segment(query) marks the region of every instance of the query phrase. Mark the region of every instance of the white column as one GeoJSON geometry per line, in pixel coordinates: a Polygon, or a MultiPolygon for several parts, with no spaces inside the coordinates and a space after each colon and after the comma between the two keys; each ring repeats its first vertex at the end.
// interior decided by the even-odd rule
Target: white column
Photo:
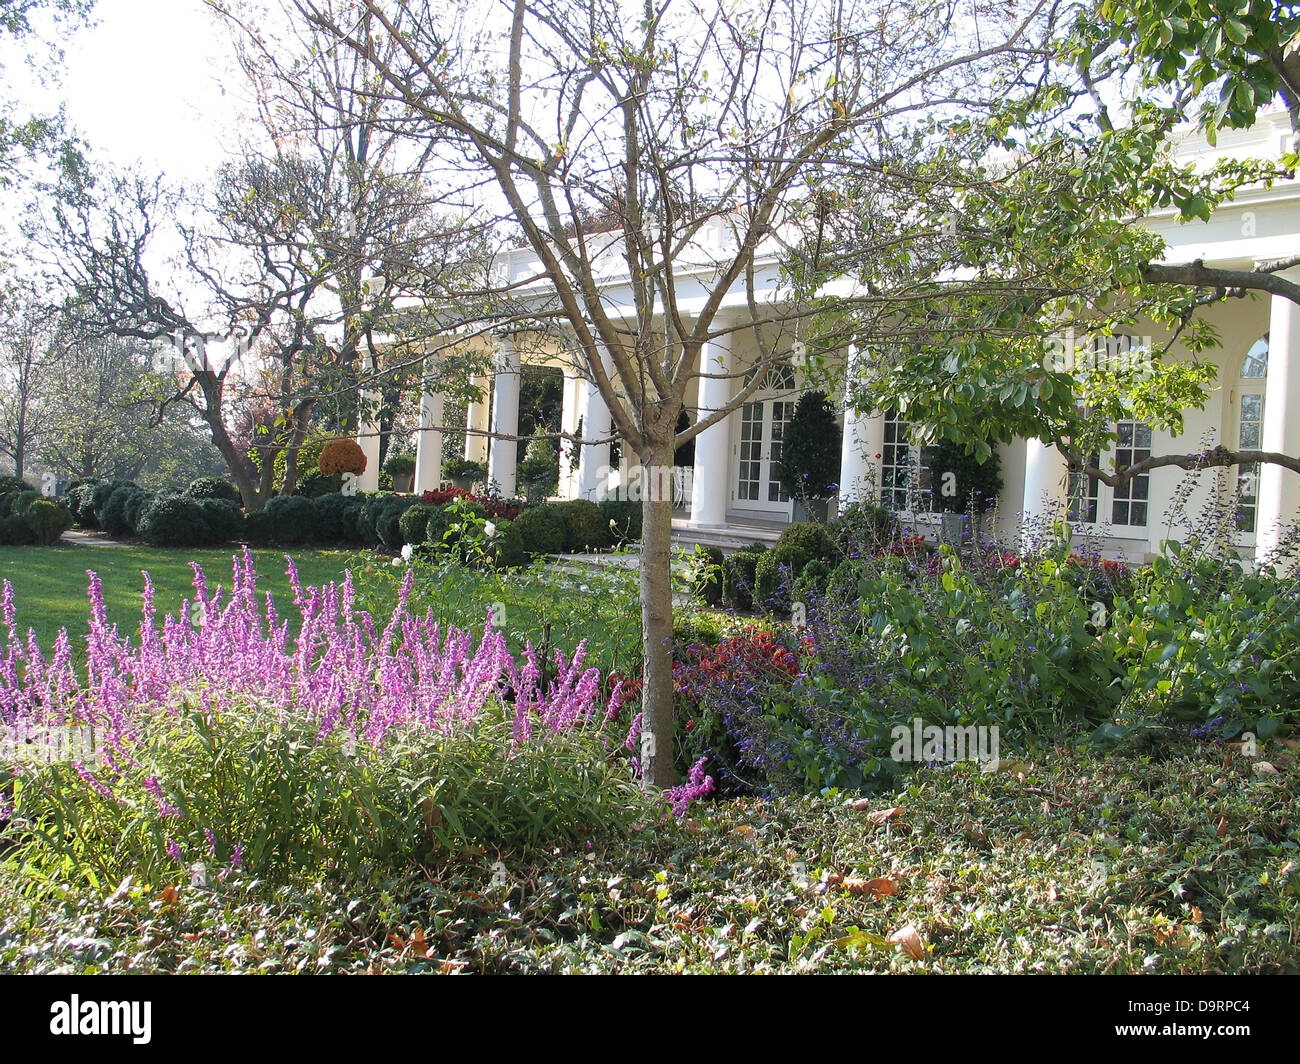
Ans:
{"type": "MultiPolygon", "coordinates": [[[[562,400],[561,432],[573,434],[581,417],[580,406],[581,390],[584,382],[581,378],[566,372],[564,376],[562,400]]],[[[567,440],[561,442],[560,455],[560,476],[557,490],[560,498],[571,499],[578,497],[579,475],[576,446],[567,440]]]]}
{"type": "Polygon", "coordinates": [[[416,465],[414,479],[414,492],[418,494],[439,488],[442,484],[443,436],[441,429],[444,413],[444,398],[441,392],[426,391],[421,395],[420,420],[417,434],[416,465]]]}
{"type": "Polygon", "coordinates": [[[839,491],[839,507],[841,512],[849,505],[877,500],[880,477],[880,460],[884,444],[884,415],[880,412],[864,413],[854,409],[851,402],[854,382],[861,379],[862,374],[868,371],[866,353],[851,347],[848,354],[848,374],[846,380],[844,424],[839,491]]]}
{"type": "Polygon", "coordinates": [[[1025,479],[1022,510],[1022,532],[1032,523],[1040,524],[1050,516],[1057,521],[1066,518],[1068,461],[1054,446],[1035,438],[1026,441],[1025,454],[1025,479]]]}
{"type": "MultiPolygon", "coordinates": [[[[1300,305],[1275,294],[1271,299],[1268,365],[1266,381],[1261,449],[1300,457],[1300,305]]],[[[1282,531],[1300,518],[1300,475],[1274,463],[1260,465],[1256,534],[1256,558],[1260,560],[1280,545],[1282,531]]],[[[1300,280],[1300,271],[1289,271],[1284,275],[1293,280],[1300,280]]]]}
{"type": "MultiPolygon", "coordinates": [[[[497,343],[492,416],[492,432],[512,436],[517,435],[521,379],[519,354],[512,342],[501,338],[497,343]]],[[[494,488],[507,498],[516,494],[517,440],[501,439],[495,437],[490,440],[488,460],[488,488],[494,488]]]]}
{"type": "MultiPolygon", "coordinates": [[[[730,444],[731,434],[728,417],[699,433],[696,440],[690,523],[694,527],[723,527],[726,523],[726,512],[729,495],[730,444]]],[[[731,335],[726,333],[702,347],[700,358],[700,373],[716,375],[700,377],[697,422],[702,421],[727,405],[731,398],[733,382],[729,376],[715,376],[732,372],[731,335]]]]}
{"type": "Polygon", "coordinates": [[[487,462],[489,449],[487,436],[482,434],[488,430],[490,409],[489,380],[484,377],[475,379],[473,383],[480,389],[482,398],[469,403],[467,408],[466,423],[467,430],[463,456],[466,461],[479,462],[487,462]]]}
{"type": "MultiPolygon", "coordinates": [[[[610,469],[610,443],[587,444],[582,447],[578,475],[577,497],[599,502],[607,494],[610,469]]],[[[609,409],[594,380],[586,380],[581,384],[582,438],[586,440],[606,438],[611,434],[612,419],[609,409]]],[[[602,347],[599,354],[607,377],[610,371],[610,360],[602,347]]]]}
{"type": "MultiPolygon", "coordinates": [[[[374,492],[379,490],[379,463],[380,443],[379,426],[374,416],[380,401],[380,394],[372,391],[362,391],[360,399],[360,406],[356,441],[366,456],[366,467],[357,480],[357,488],[364,492],[374,492]]],[[[373,375],[375,365],[373,351],[367,348],[362,361],[363,375],[373,375]]]]}

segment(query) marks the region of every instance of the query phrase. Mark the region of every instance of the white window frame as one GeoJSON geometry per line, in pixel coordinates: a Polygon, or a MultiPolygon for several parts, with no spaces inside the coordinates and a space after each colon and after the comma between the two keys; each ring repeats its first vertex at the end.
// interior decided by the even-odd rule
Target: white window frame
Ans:
{"type": "MultiPolygon", "coordinates": [[[[1127,501],[1115,498],[1116,489],[1100,480],[1096,480],[1096,520],[1091,521],[1070,517],[1071,525],[1091,530],[1106,529],[1114,538],[1137,539],[1148,539],[1152,522],[1151,473],[1147,472],[1127,483],[1131,490],[1140,479],[1146,485],[1146,499],[1136,501],[1146,503],[1146,521],[1142,524],[1120,523],[1113,520],[1115,503],[1127,501]]],[[[1104,450],[1094,454],[1098,468],[1105,469],[1114,467],[1117,452],[1120,448],[1118,438],[1122,425],[1133,425],[1135,443],[1138,431],[1145,427],[1151,434],[1150,445],[1139,449],[1151,453],[1154,443],[1154,429],[1132,418],[1112,425],[1118,440],[1110,442],[1104,450]]],[[[1075,487],[1084,474],[1070,473],[1068,483],[1067,514],[1075,507],[1075,487]]],[[[1127,502],[1131,509],[1134,500],[1130,498],[1127,502]]]]}
{"type": "Polygon", "coordinates": [[[934,524],[940,520],[940,514],[933,509],[925,510],[917,509],[915,504],[927,496],[932,499],[932,489],[923,485],[929,478],[929,463],[925,448],[912,442],[909,438],[905,444],[889,440],[890,425],[895,425],[895,432],[905,437],[910,434],[910,424],[896,410],[888,410],[883,414],[885,422],[880,471],[880,482],[876,491],[876,502],[901,519],[915,523],[934,524]],[[893,470],[903,468],[909,470],[906,486],[901,489],[895,484],[885,485],[886,457],[891,447],[906,447],[908,454],[907,466],[890,463],[888,469],[893,470]],[[901,490],[905,492],[907,505],[905,509],[898,509],[885,501],[885,492],[895,493],[901,490]]]}

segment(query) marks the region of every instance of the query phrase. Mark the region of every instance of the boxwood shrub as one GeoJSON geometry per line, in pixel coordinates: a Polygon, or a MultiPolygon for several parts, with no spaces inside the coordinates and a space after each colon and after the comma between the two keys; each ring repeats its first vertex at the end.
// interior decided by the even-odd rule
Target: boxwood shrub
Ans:
{"type": "Polygon", "coordinates": [[[757,543],[741,549],[726,558],[724,565],[724,579],[723,594],[724,602],[731,608],[742,610],[753,609],[754,599],[755,572],[758,560],[768,549],[765,544],[757,543]]]}
{"type": "Polygon", "coordinates": [[[192,481],[183,493],[197,500],[214,499],[222,499],[239,504],[243,502],[238,489],[233,483],[221,477],[208,476],[198,478],[192,481]]]}
{"type": "Polygon", "coordinates": [[[134,496],[142,493],[141,489],[131,486],[123,486],[114,490],[103,508],[103,516],[101,526],[109,535],[120,536],[132,534],[135,530],[133,524],[127,519],[127,505],[134,496]]]}
{"type": "Polygon", "coordinates": [[[224,498],[207,498],[198,501],[208,525],[209,541],[215,545],[243,540],[245,533],[245,520],[243,512],[235,502],[224,498]]]}
{"type": "Polygon", "coordinates": [[[624,500],[604,500],[597,504],[606,525],[610,530],[610,536],[613,542],[620,544],[636,542],[642,538],[643,506],[641,502],[624,500]]]}
{"type": "Polygon", "coordinates": [[[136,530],[138,536],[151,546],[180,547],[201,546],[209,542],[209,530],[207,518],[199,502],[185,495],[169,494],[157,496],[141,510],[136,530]]]}
{"type": "Polygon", "coordinates": [[[602,514],[597,504],[588,500],[578,499],[551,504],[548,508],[558,513],[563,522],[565,532],[564,551],[569,552],[580,552],[607,547],[611,541],[611,531],[607,519],[602,514]]]}
{"type": "Polygon", "coordinates": [[[567,529],[564,519],[555,506],[545,505],[524,510],[509,527],[508,532],[518,538],[519,548],[526,559],[537,554],[558,554],[565,550],[567,529]]]}
{"type": "Polygon", "coordinates": [[[270,517],[273,539],[279,543],[290,547],[305,543],[316,534],[316,509],[312,500],[299,496],[277,496],[268,502],[264,512],[270,517]]]}
{"type": "Polygon", "coordinates": [[[45,498],[37,498],[26,510],[22,518],[30,529],[37,543],[48,546],[56,542],[64,531],[72,527],[74,520],[70,511],[56,501],[45,498]]]}

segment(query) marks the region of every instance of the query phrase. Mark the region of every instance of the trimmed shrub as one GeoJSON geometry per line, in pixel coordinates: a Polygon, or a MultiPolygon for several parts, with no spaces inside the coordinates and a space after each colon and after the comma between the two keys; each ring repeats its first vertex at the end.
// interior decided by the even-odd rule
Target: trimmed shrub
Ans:
{"type": "Polygon", "coordinates": [[[355,541],[355,525],[349,518],[349,508],[354,505],[358,511],[361,505],[352,497],[344,496],[336,491],[313,498],[317,524],[317,538],[323,543],[339,543],[355,541]]]}
{"type": "Polygon", "coordinates": [[[724,565],[724,576],[723,597],[726,604],[734,609],[749,610],[753,608],[753,596],[756,566],[759,558],[768,551],[766,545],[761,543],[751,545],[736,552],[726,558],[724,565]]]}
{"type": "Polygon", "coordinates": [[[33,485],[19,478],[9,475],[0,475],[0,495],[36,490],[33,485]]]}
{"type": "Polygon", "coordinates": [[[32,530],[23,517],[14,515],[0,517],[0,545],[13,546],[23,546],[32,544],[36,542],[36,537],[32,530]]]}
{"type": "Polygon", "coordinates": [[[273,536],[272,518],[264,510],[250,512],[245,515],[244,530],[244,538],[247,543],[254,545],[266,545],[272,542],[273,536]]]}
{"type": "Polygon", "coordinates": [[[201,477],[192,481],[183,493],[196,500],[215,499],[224,499],[238,504],[242,503],[242,498],[237,487],[229,481],[220,477],[201,477]]]}
{"type": "Polygon", "coordinates": [[[621,544],[639,541],[642,537],[643,507],[641,502],[625,500],[604,500],[597,504],[602,516],[610,530],[611,539],[616,543],[621,544]]]}
{"type": "Polygon", "coordinates": [[[516,530],[514,521],[498,522],[498,534],[493,544],[492,553],[495,565],[501,568],[515,568],[525,566],[529,560],[523,544],[522,533],[516,530]]]}
{"type": "Polygon", "coordinates": [[[328,475],[314,468],[298,478],[296,488],[296,494],[313,499],[340,492],[342,485],[342,477],[328,475]]]}
{"type": "Polygon", "coordinates": [[[33,489],[19,492],[13,498],[10,513],[15,516],[23,516],[32,504],[42,498],[41,493],[33,489]]]}
{"type": "Polygon", "coordinates": [[[101,528],[110,535],[117,536],[127,535],[134,532],[134,527],[127,519],[126,512],[127,506],[132,497],[142,493],[140,488],[129,486],[123,486],[113,491],[104,507],[101,528]]]}
{"type": "Polygon", "coordinates": [[[145,507],[156,497],[155,493],[142,490],[136,490],[128,495],[124,510],[124,519],[133,534],[137,531],[140,515],[145,507]]]}
{"type": "Polygon", "coordinates": [[[815,559],[806,564],[795,581],[791,593],[792,601],[807,604],[814,599],[820,599],[826,595],[832,570],[825,562],[815,559]]]}
{"type": "Polygon", "coordinates": [[[273,537],[276,542],[291,546],[307,542],[316,531],[316,510],[312,500],[299,496],[277,496],[268,502],[265,511],[270,518],[273,537]]]}
{"type": "Polygon", "coordinates": [[[22,518],[30,529],[37,543],[46,547],[57,541],[64,531],[72,527],[74,520],[70,511],[65,507],[50,499],[38,497],[25,511],[22,518]]]}
{"type": "Polygon", "coordinates": [[[436,508],[421,504],[417,504],[405,510],[399,518],[399,528],[404,544],[423,544],[426,540],[428,520],[436,508]]]}
{"type": "Polygon", "coordinates": [[[570,500],[549,506],[561,517],[565,531],[564,551],[569,552],[579,552],[598,549],[609,545],[612,536],[607,520],[603,517],[597,504],[588,500],[570,500]]]}
{"type": "Polygon", "coordinates": [[[73,514],[76,522],[80,527],[87,529],[97,529],[99,525],[94,509],[94,495],[96,488],[104,481],[96,480],[86,480],[69,489],[65,498],[66,504],[73,514]]]}
{"type": "Polygon", "coordinates": [[[210,543],[219,544],[242,540],[245,533],[245,519],[242,511],[237,504],[230,500],[219,498],[200,499],[200,505],[208,525],[210,543]]]}
{"type": "Polygon", "coordinates": [[[404,539],[400,524],[401,519],[408,510],[420,505],[413,497],[391,496],[380,510],[374,525],[381,544],[391,550],[399,550],[408,541],[404,539]]]}
{"type": "Polygon", "coordinates": [[[485,521],[489,518],[486,509],[481,503],[459,500],[446,506],[432,509],[427,517],[425,541],[434,552],[449,551],[458,551],[463,561],[465,553],[461,548],[458,537],[448,538],[448,534],[456,525],[466,523],[468,519],[476,518],[485,521]]]}
{"type": "Polygon", "coordinates": [[[1000,454],[994,449],[982,464],[973,453],[967,454],[963,448],[948,440],[942,440],[928,451],[932,484],[935,485],[934,502],[936,509],[952,513],[965,513],[973,503],[977,512],[984,512],[994,507],[1003,484],[1000,468],[1000,454]],[[948,475],[955,488],[952,494],[945,494],[939,487],[948,475]]]}
{"type": "Polygon", "coordinates": [[[101,481],[94,487],[91,498],[91,502],[98,527],[104,528],[104,510],[114,491],[122,487],[139,487],[134,482],[126,480],[113,480],[111,481],[101,481]]]}
{"type": "Polygon", "coordinates": [[[860,597],[858,587],[861,576],[852,561],[844,560],[830,574],[827,584],[826,593],[841,601],[848,602],[856,601],[860,597]]]}
{"type": "Polygon", "coordinates": [[[753,589],[753,601],[757,609],[770,612],[789,613],[793,586],[805,562],[803,554],[799,547],[779,545],[761,555],[756,562],[753,589]]]}
{"type": "Polygon", "coordinates": [[[563,517],[555,506],[542,506],[524,510],[510,526],[510,533],[519,537],[519,545],[525,558],[540,554],[558,554],[565,550],[567,531],[566,524],[563,517]]]}
{"type": "Polygon", "coordinates": [[[810,522],[792,524],[783,530],[775,545],[779,549],[788,549],[795,560],[796,576],[809,561],[838,558],[838,551],[832,538],[821,524],[810,522]]]}
{"type": "Polygon", "coordinates": [[[828,499],[835,491],[840,468],[841,450],[841,433],[836,421],[836,410],[824,392],[809,390],[800,395],[784,433],[778,470],[780,478],[787,492],[797,498],[828,499]]]}
{"type": "Polygon", "coordinates": [[[383,470],[392,476],[409,476],[415,474],[416,460],[412,454],[390,454],[383,465],[383,470]]]}
{"type": "Polygon", "coordinates": [[[171,494],[156,496],[140,513],[136,531],[141,539],[153,546],[172,547],[201,546],[208,542],[209,530],[206,516],[198,500],[182,495],[171,494]]]}
{"type": "Polygon", "coordinates": [[[354,439],[335,439],[326,443],[320,453],[317,466],[322,473],[333,476],[349,472],[359,476],[367,468],[367,458],[361,447],[354,439]]]}

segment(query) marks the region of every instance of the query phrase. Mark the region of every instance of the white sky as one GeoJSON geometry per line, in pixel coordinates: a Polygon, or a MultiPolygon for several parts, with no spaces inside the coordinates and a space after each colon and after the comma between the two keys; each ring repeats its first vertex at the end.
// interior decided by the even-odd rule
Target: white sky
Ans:
{"type": "MultiPolygon", "coordinates": [[[[78,32],[66,46],[62,84],[52,95],[66,100],[69,121],[91,145],[91,158],[123,166],[139,161],[181,182],[205,179],[225,156],[222,144],[231,145],[237,114],[234,98],[223,95],[220,83],[228,54],[228,34],[199,0],[97,0],[94,25],[78,32]]],[[[23,73],[15,64],[8,70],[12,82],[21,84],[23,73]]],[[[37,93],[37,100],[48,101],[52,97],[37,93]]]]}

